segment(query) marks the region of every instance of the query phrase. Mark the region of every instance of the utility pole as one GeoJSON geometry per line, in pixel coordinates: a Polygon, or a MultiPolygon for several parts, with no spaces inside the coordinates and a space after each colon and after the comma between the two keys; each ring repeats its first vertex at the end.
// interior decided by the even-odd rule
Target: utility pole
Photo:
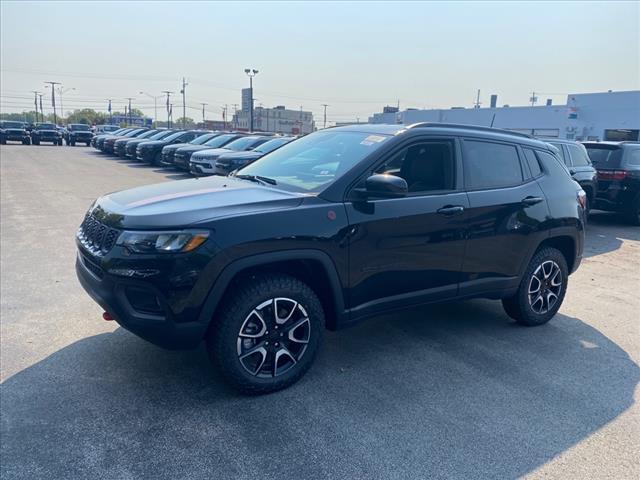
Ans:
{"type": "Polygon", "coordinates": [[[76,89],[73,87],[62,90],[62,85],[59,90],[60,99],[61,113],[61,119],[64,119],[63,99],[63,93],[65,93],[76,89]]]}
{"type": "Polygon", "coordinates": [[[530,98],[531,106],[535,106],[536,101],[537,103],[536,91],[532,92],[532,93],[530,98]]]}
{"type": "Polygon", "coordinates": [[[326,128],[327,116],[326,118],[327,112],[327,107],[330,105],[326,104],[322,104],[322,105],[324,108],[323,129],[324,128],[326,128]]]}
{"type": "Polygon", "coordinates": [[[154,96],[148,93],[142,91],[139,93],[145,95],[154,100],[154,122],[155,122],[157,127],[158,118],[157,111],[157,99],[162,97],[162,95],[160,96],[154,96]]]}
{"type": "Polygon", "coordinates": [[[174,93],[171,91],[162,91],[162,93],[166,94],[166,101],[167,121],[167,128],[170,128],[170,95],[174,93]]]}
{"type": "Polygon", "coordinates": [[[237,116],[238,108],[239,104],[236,103],[232,104],[232,105],[234,109],[234,115],[233,119],[234,123],[234,129],[237,129],[237,116]]]}
{"type": "Polygon", "coordinates": [[[186,87],[189,83],[186,83],[185,79],[183,76],[182,84],[182,88],[180,92],[182,94],[183,108],[183,129],[186,129],[186,87]]]}
{"type": "Polygon", "coordinates": [[[38,123],[38,95],[40,95],[40,93],[36,91],[32,91],[32,93],[34,93],[35,114],[36,117],[35,122],[38,123]]]}
{"type": "Polygon", "coordinates": [[[223,108],[222,106],[223,115],[222,113],[223,121],[223,130],[226,130],[227,126],[226,128],[227,120],[226,122],[227,116],[227,112],[228,106],[226,103],[223,108]]]}
{"type": "Polygon", "coordinates": [[[253,77],[259,73],[258,70],[254,69],[247,68],[244,70],[250,80],[250,98],[251,96],[250,103],[250,132],[253,132],[253,125],[254,121],[253,117],[254,105],[253,84],[252,83],[253,77]]]}
{"type": "Polygon", "coordinates": [[[44,123],[44,113],[42,101],[43,94],[42,93],[38,93],[39,99],[40,109],[41,119],[44,123]]]}
{"type": "Polygon", "coordinates": [[[202,115],[203,125],[203,129],[206,129],[205,112],[205,106],[209,104],[205,103],[201,103],[202,107],[202,115]]]}
{"type": "Polygon", "coordinates": [[[480,99],[480,89],[478,89],[477,94],[476,103],[475,101],[474,107],[475,109],[479,109],[481,104],[480,99]]]}
{"type": "Polygon", "coordinates": [[[129,124],[131,127],[132,123],[132,111],[131,102],[133,98],[131,97],[126,97],[124,98],[128,100],[128,106],[129,114],[128,112],[129,118],[129,124]]]}
{"type": "Polygon", "coordinates": [[[55,99],[55,86],[57,85],[61,85],[61,82],[48,81],[47,82],[43,82],[51,85],[52,100],[52,104],[54,117],[54,124],[58,125],[57,124],[56,108],[55,99]]]}
{"type": "Polygon", "coordinates": [[[172,118],[173,112],[173,104],[170,104],[169,111],[169,128],[170,128],[173,122],[173,116],[172,118]]]}
{"type": "Polygon", "coordinates": [[[108,103],[109,122],[111,124],[113,123],[112,114],[112,99],[107,99],[108,103]]]}

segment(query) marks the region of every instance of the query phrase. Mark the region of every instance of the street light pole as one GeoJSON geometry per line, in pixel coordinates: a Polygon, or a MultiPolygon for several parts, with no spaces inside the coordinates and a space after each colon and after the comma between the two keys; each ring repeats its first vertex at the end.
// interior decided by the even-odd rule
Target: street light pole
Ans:
{"type": "Polygon", "coordinates": [[[62,90],[62,85],[59,90],[60,99],[61,111],[61,119],[64,119],[63,99],[63,93],[65,93],[76,89],[73,87],[62,90]]]}
{"type": "Polygon", "coordinates": [[[162,95],[160,96],[154,96],[148,93],[141,91],[138,93],[141,94],[148,96],[148,97],[153,99],[154,103],[154,120],[156,123],[156,127],[157,125],[158,120],[157,109],[157,99],[162,97],[162,95]]]}
{"type": "Polygon", "coordinates": [[[108,105],[109,121],[110,124],[113,124],[112,115],[112,99],[107,99],[108,103],[108,105]]]}
{"type": "Polygon", "coordinates": [[[209,104],[205,103],[201,103],[202,107],[202,115],[203,125],[203,129],[206,129],[205,110],[205,106],[209,104]]]}
{"type": "Polygon", "coordinates": [[[186,83],[185,79],[183,76],[182,84],[182,88],[180,92],[182,94],[183,106],[183,129],[186,129],[186,87],[189,83],[186,83]]]}
{"type": "Polygon", "coordinates": [[[254,117],[253,113],[254,109],[254,104],[253,85],[252,83],[253,77],[259,73],[258,70],[254,69],[247,68],[244,70],[250,80],[250,132],[253,132],[254,121],[254,117]]]}
{"type": "Polygon", "coordinates": [[[34,94],[35,115],[36,118],[35,121],[37,124],[39,120],[38,117],[38,95],[42,95],[37,91],[32,91],[34,94]]]}
{"type": "Polygon", "coordinates": [[[128,100],[129,126],[133,125],[132,124],[132,111],[131,102],[133,98],[131,97],[124,98],[128,100]]]}
{"type": "Polygon", "coordinates": [[[327,118],[326,117],[328,104],[322,104],[322,105],[324,108],[323,128],[327,128],[326,127],[327,118]]]}

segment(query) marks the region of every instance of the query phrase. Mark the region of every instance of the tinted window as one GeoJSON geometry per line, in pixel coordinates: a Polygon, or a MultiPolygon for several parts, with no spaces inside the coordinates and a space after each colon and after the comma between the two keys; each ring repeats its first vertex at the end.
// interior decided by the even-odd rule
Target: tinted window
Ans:
{"type": "Polygon", "coordinates": [[[564,148],[563,150],[562,144],[557,143],[549,142],[549,144],[557,149],[557,154],[561,160],[566,164],[564,165],[570,165],[570,161],[569,160],[565,155],[564,148]]]}
{"type": "Polygon", "coordinates": [[[579,145],[568,144],[567,147],[571,157],[573,166],[586,166],[591,165],[586,151],[583,146],[579,145]]]}
{"type": "Polygon", "coordinates": [[[56,130],[56,126],[53,124],[40,124],[36,126],[37,131],[38,130],[56,130]]]}
{"type": "Polygon", "coordinates": [[[190,142],[189,143],[193,145],[200,145],[205,143],[206,142],[219,135],[220,134],[204,134],[199,136],[190,142]]]}
{"type": "Polygon", "coordinates": [[[522,172],[516,147],[512,145],[484,142],[479,141],[465,140],[464,145],[465,184],[469,188],[492,188],[516,185],[522,183],[522,172]]]}
{"type": "Polygon", "coordinates": [[[568,169],[564,163],[555,155],[537,150],[536,153],[542,164],[545,166],[548,173],[552,177],[564,174],[570,178],[571,176],[568,169]]]}
{"type": "Polygon", "coordinates": [[[208,146],[214,148],[218,148],[223,146],[238,137],[238,135],[228,134],[224,134],[226,135],[221,135],[214,138],[204,143],[203,145],[208,146]]]}
{"type": "Polygon", "coordinates": [[[10,122],[3,122],[1,126],[4,128],[24,128],[24,124],[21,122],[14,122],[8,121],[10,122]]]}
{"type": "Polygon", "coordinates": [[[242,151],[250,149],[253,146],[260,142],[261,139],[256,137],[243,137],[229,143],[225,148],[236,151],[242,151]]]}
{"type": "Polygon", "coordinates": [[[69,125],[69,130],[76,131],[88,131],[90,130],[90,126],[85,124],[73,124],[69,125]]]}
{"type": "Polygon", "coordinates": [[[626,160],[625,162],[626,166],[640,166],[640,148],[635,148],[627,150],[626,160]]]}
{"type": "Polygon", "coordinates": [[[531,173],[531,176],[535,178],[535,177],[539,176],[542,172],[539,162],[533,150],[529,149],[523,149],[528,166],[531,173]]]}
{"type": "Polygon", "coordinates": [[[285,144],[291,141],[291,138],[278,138],[276,139],[270,140],[264,143],[258,147],[253,150],[260,153],[268,153],[285,144]]]}
{"type": "Polygon", "coordinates": [[[450,190],[454,188],[454,163],[453,144],[449,142],[426,142],[410,146],[397,153],[375,171],[378,173],[396,175],[406,180],[409,191],[414,193],[443,190],[450,190]]]}
{"type": "Polygon", "coordinates": [[[620,166],[622,155],[622,149],[615,145],[600,144],[600,145],[589,144],[585,146],[592,163],[598,169],[614,169],[620,166]]]}

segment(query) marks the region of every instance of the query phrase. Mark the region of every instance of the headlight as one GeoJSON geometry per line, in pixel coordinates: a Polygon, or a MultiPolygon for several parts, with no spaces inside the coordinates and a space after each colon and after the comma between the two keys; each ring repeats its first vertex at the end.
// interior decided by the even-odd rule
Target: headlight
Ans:
{"type": "Polygon", "coordinates": [[[192,231],[184,230],[182,231],[166,231],[154,232],[132,231],[124,231],[117,240],[117,245],[123,246],[136,253],[168,253],[189,252],[194,250],[206,241],[210,232],[202,231],[192,231]]]}

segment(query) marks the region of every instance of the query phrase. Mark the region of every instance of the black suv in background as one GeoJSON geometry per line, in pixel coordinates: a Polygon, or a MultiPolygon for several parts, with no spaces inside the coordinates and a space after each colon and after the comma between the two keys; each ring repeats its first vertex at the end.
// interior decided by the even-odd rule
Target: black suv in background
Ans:
{"type": "Polygon", "coordinates": [[[214,174],[219,175],[227,175],[233,171],[249,164],[270,152],[292,141],[295,137],[277,137],[271,139],[249,151],[243,151],[226,153],[218,157],[214,164],[214,174]]]}
{"type": "Polygon", "coordinates": [[[502,300],[506,313],[524,326],[543,325],[555,315],[563,302],[570,274],[578,268],[583,253],[585,195],[547,143],[519,134],[487,128],[425,123],[411,126],[363,124],[322,130],[288,143],[238,171],[234,176],[184,180],[140,187],[99,197],[89,209],[77,233],[77,273],[82,286],[105,310],[105,316],[145,339],[168,348],[192,348],[205,339],[209,355],[230,383],[244,392],[261,393],[281,389],[297,381],[313,363],[325,328],[338,329],[370,316],[427,303],[479,297],[502,300]]]}
{"type": "Polygon", "coordinates": [[[193,153],[190,158],[190,170],[193,175],[210,175],[215,174],[215,163],[220,156],[227,153],[240,152],[245,152],[250,151],[268,141],[273,137],[257,135],[249,135],[237,139],[221,148],[202,150],[193,153]]]}
{"type": "Polygon", "coordinates": [[[585,146],[598,175],[598,189],[596,195],[594,208],[622,213],[628,221],[635,225],[640,225],[640,142],[584,142],[585,146]]]}
{"type": "Polygon", "coordinates": [[[87,146],[89,146],[93,137],[90,125],[86,124],[68,124],[64,136],[65,141],[68,146],[75,146],[76,143],[83,143],[87,146]]]}
{"type": "Polygon", "coordinates": [[[557,153],[567,167],[574,180],[578,182],[587,195],[587,214],[593,204],[598,187],[597,172],[593,166],[586,149],[583,144],[570,140],[552,138],[554,139],[540,139],[545,141],[558,149],[557,153]]]}
{"type": "Polygon", "coordinates": [[[98,143],[97,145],[98,140],[104,139],[109,136],[114,135],[118,135],[126,133],[126,132],[131,130],[132,129],[123,128],[119,128],[119,129],[105,133],[98,133],[92,138],[91,142],[91,146],[97,149],[98,149],[98,143]]]}
{"type": "Polygon", "coordinates": [[[28,130],[27,129],[27,124],[23,122],[13,121],[4,121],[0,121],[0,143],[5,144],[9,141],[18,141],[25,145],[29,145],[31,142],[31,138],[28,130]]]}
{"type": "Polygon", "coordinates": [[[150,141],[139,144],[136,148],[136,153],[135,158],[140,161],[154,165],[160,165],[162,151],[163,147],[173,144],[187,143],[207,132],[196,130],[190,130],[188,131],[178,131],[170,135],[159,140],[150,141]]]}
{"type": "Polygon", "coordinates": [[[38,145],[42,142],[48,142],[61,146],[63,145],[62,133],[59,131],[57,126],[51,123],[37,123],[31,133],[31,140],[34,145],[38,145]]]}
{"type": "Polygon", "coordinates": [[[224,147],[224,146],[245,135],[241,133],[227,133],[218,135],[202,144],[198,145],[188,145],[180,148],[174,153],[173,166],[179,169],[188,171],[190,168],[190,159],[193,153],[197,151],[224,147]]]}
{"type": "Polygon", "coordinates": [[[201,145],[210,140],[222,134],[221,132],[207,132],[191,141],[186,143],[181,143],[164,146],[162,149],[161,158],[161,162],[160,162],[163,167],[174,167],[174,155],[177,150],[183,147],[187,147],[193,145],[201,145]]]}

